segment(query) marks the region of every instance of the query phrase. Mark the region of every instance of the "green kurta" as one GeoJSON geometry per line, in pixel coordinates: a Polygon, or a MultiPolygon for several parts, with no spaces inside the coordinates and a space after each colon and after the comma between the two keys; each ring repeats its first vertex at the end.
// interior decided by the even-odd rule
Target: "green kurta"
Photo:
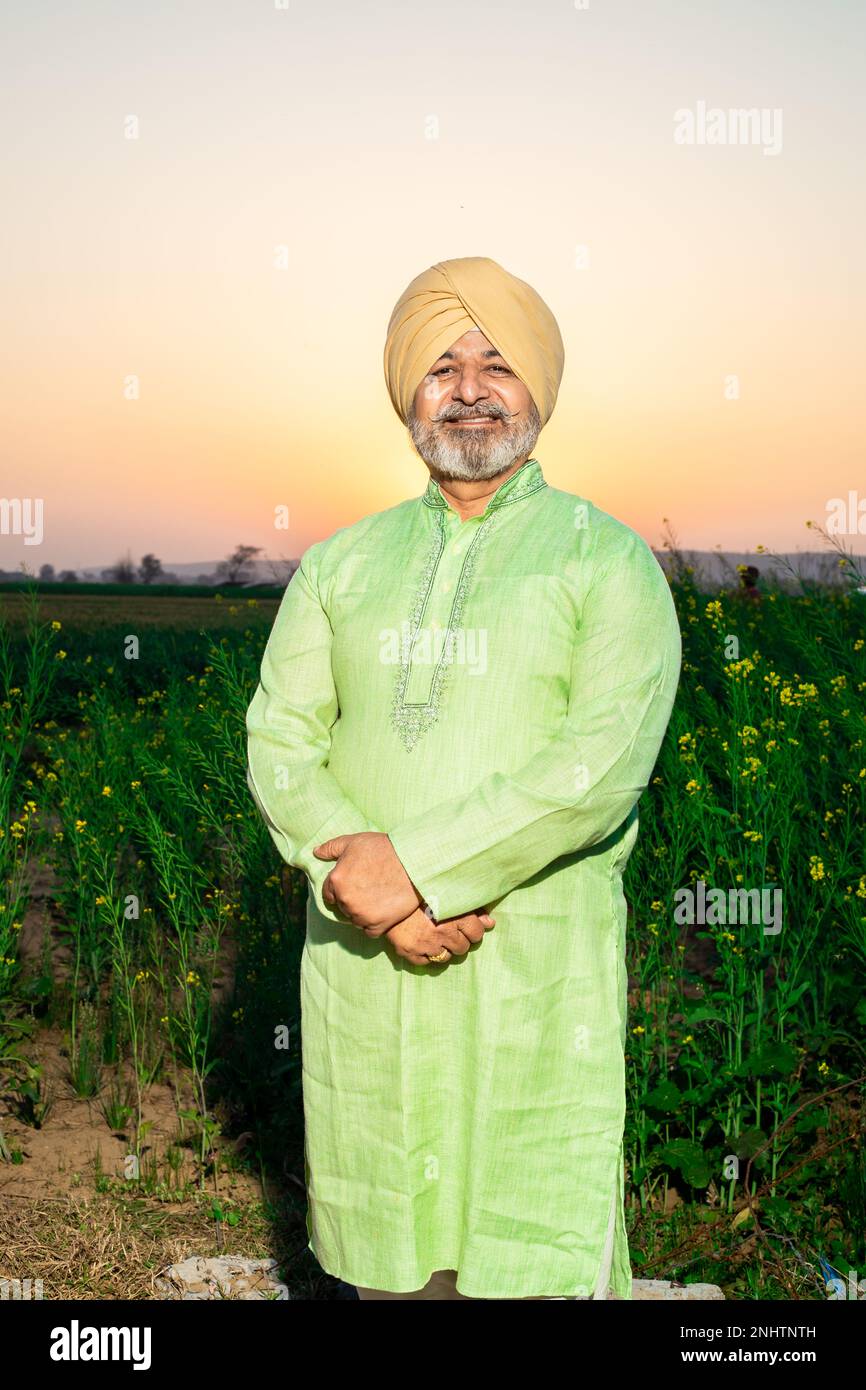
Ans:
{"type": "Polygon", "coordinates": [[[261,681],[247,714],[250,789],[283,858],[307,873],[310,887],[301,974],[302,1052],[310,1248],[324,1269],[347,1282],[397,1292],[419,1289],[435,1269],[457,1269],[457,1290],[471,1297],[603,1296],[607,1267],[615,1296],[632,1296],[623,1200],[626,1006],[624,865],[638,833],[636,803],[651,774],[672,707],[680,664],[680,634],[668,583],[649,547],[635,532],[583,499],[547,485],[538,461],[531,458],[492,495],[483,514],[462,522],[431,477],[424,494],[346,527],[307,550],[284,595],[262,660],[261,681]],[[331,911],[320,896],[331,863],[311,854],[324,839],[367,829],[387,832],[414,885],[441,918],[489,907],[497,923],[466,955],[444,966],[414,967],[331,911]]]}

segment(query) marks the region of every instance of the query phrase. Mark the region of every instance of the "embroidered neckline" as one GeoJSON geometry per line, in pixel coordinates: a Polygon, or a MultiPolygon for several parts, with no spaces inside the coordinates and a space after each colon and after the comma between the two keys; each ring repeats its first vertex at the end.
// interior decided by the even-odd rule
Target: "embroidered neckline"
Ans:
{"type": "Polygon", "coordinates": [[[404,626],[400,664],[397,671],[391,715],[391,722],[407,751],[411,751],[423,734],[437,721],[443,684],[448,667],[452,664],[470,581],[481,546],[494,528],[502,507],[523,498],[547,485],[537,459],[528,459],[491,497],[477,527],[464,557],[444,638],[443,650],[435,668],[426,702],[406,702],[405,697],[410,675],[412,649],[421,628],[424,613],[440,560],[449,539],[447,513],[452,510],[432,477],[421,500],[436,511],[436,524],[431,545],[424,564],[408,621],[404,626]]]}
{"type": "MultiPolygon", "coordinates": [[[[494,493],[488,501],[484,512],[480,515],[485,517],[491,512],[506,504],[518,500],[541,487],[547,486],[538,459],[528,458],[494,493]]],[[[422,499],[425,504],[440,509],[449,509],[450,505],[444,496],[436,480],[431,475],[422,499]]]]}

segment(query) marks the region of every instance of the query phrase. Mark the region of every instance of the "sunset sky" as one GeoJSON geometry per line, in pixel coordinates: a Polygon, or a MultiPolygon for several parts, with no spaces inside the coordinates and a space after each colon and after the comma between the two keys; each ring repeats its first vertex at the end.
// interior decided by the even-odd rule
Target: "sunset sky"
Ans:
{"type": "MultiPolygon", "coordinates": [[[[489,255],[538,289],[559,320],[567,355],[558,405],[534,452],[549,483],[587,497],[659,545],[665,516],[688,548],[817,548],[805,519],[826,520],[828,499],[866,490],[864,453],[864,6],[854,0],[594,1],[352,4],[239,0],[18,4],[2,19],[4,162],[1,497],[44,499],[42,545],[0,533],[0,569],[102,565],[152,550],[165,562],[216,560],[242,541],[282,559],[364,515],[421,493],[428,477],[386,395],[381,356],[390,310],[410,279],[433,262],[455,256],[489,255]],[[781,111],[781,147],[676,143],[674,112],[699,106],[781,111]],[[274,530],[274,507],[289,506],[289,532],[274,530]],[[137,376],[140,398],[125,399],[124,382],[137,376]],[[725,397],[729,376],[738,377],[739,399],[725,397]]],[[[866,534],[846,539],[866,552],[866,534]]]]}

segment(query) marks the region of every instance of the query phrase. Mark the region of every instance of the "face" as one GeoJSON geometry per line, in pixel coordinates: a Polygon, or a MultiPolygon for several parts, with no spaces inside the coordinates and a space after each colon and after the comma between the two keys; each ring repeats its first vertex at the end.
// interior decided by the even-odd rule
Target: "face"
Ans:
{"type": "Polygon", "coordinates": [[[437,477],[444,479],[481,480],[492,478],[530,456],[541,428],[540,416],[528,390],[481,331],[473,328],[456,341],[432,366],[416,390],[408,425],[415,448],[437,477]]]}

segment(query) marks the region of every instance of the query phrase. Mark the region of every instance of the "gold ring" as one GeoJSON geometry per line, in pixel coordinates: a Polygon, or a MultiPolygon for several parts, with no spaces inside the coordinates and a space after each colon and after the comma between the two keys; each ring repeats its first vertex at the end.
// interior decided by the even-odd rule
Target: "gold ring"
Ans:
{"type": "Polygon", "coordinates": [[[435,955],[428,955],[428,960],[432,962],[439,963],[448,959],[451,954],[449,948],[442,948],[442,950],[435,955]]]}

